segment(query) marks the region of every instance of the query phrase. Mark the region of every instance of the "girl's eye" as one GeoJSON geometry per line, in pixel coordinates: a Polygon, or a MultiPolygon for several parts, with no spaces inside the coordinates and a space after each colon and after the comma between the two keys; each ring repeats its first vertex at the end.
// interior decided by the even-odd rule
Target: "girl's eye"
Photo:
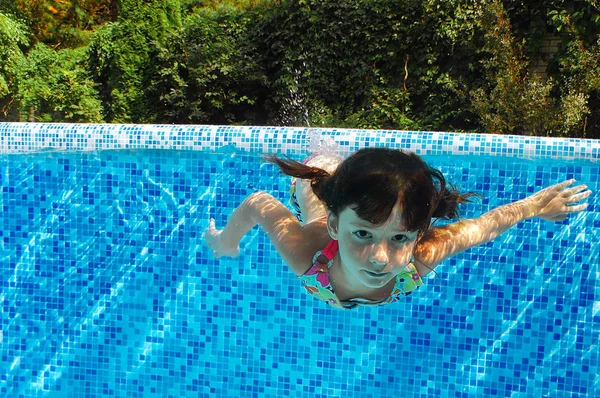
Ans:
{"type": "Polygon", "coordinates": [[[371,233],[367,231],[363,230],[360,230],[353,232],[354,233],[352,234],[361,239],[366,239],[371,237],[371,233]]]}
{"type": "Polygon", "coordinates": [[[405,235],[398,234],[393,237],[393,240],[397,242],[406,242],[408,239],[409,238],[405,235]]]}

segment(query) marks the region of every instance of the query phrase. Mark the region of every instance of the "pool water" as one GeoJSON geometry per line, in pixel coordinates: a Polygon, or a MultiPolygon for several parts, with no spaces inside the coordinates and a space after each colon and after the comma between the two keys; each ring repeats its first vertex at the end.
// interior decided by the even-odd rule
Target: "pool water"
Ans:
{"type": "Polygon", "coordinates": [[[442,171],[460,190],[480,192],[485,198],[464,208],[463,217],[472,217],[566,179],[574,178],[589,185],[594,192],[588,210],[557,224],[533,219],[519,224],[493,242],[471,249],[444,262],[425,281],[425,285],[402,302],[380,307],[341,311],[308,296],[296,278],[281,261],[263,232],[255,227],[241,242],[241,255],[235,259],[214,259],[203,244],[202,234],[212,216],[221,228],[235,207],[254,190],[266,190],[287,204],[290,179],[279,174],[273,165],[262,163],[256,153],[230,149],[217,151],[135,150],[80,152],[51,152],[0,155],[0,239],[1,325],[0,396],[15,397],[215,397],[362,397],[366,396],[459,397],[507,396],[520,397],[591,397],[600,395],[600,308],[599,273],[600,210],[598,206],[600,164],[589,161],[533,161],[481,156],[424,156],[425,160],[442,171]]]}

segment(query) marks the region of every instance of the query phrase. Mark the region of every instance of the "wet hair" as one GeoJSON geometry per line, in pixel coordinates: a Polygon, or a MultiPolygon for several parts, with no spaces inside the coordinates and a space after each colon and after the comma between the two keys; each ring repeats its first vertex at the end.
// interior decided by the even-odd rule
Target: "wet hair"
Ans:
{"type": "Polygon", "coordinates": [[[336,216],[348,206],[355,211],[359,217],[376,225],[384,223],[389,217],[394,206],[399,202],[408,231],[418,231],[420,236],[430,227],[432,219],[458,219],[459,212],[458,205],[470,201],[470,197],[478,195],[471,193],[462,194],[450,184],[448,184],[440,171],[429,166],[415,153],[387,148],[365,148],[354,153],[339,164],[338,168],[331,175],[323,169],[306,165],[288,158],[284,159],[273,155],[266,155],[265,160],[277,165],[284,174],[303,179],[311,179],[311,186],[316,196],[325,203],[328,209],[336,216]]]}

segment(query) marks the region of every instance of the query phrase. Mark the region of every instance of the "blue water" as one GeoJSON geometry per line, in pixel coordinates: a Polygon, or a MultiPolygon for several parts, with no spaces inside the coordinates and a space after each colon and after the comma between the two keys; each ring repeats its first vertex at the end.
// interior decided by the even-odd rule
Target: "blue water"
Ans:
{"type": "Polygon", "coordinates": [[[140,150],[75,153],[48,152],[26,155],[0,155],[0,239],[1,325],[0,396],[15,397],[226,397],[363,397],[367,396],[458,397],[510,396],[517,397],[591,397],[600,395],[600,306],[599,273],[600,210],[598,201],[600,164],[588,162],[532,161],[486,157],[424,157],[461,189],[480,192],[485,200],[466,206],[463,217],[472,217],[570,177],[586,183],[595,191],[587,211],[556,224],[534,219],[519,224],[493,242],[471,249],[444,262],[419,290],[399,304],[341,312],[307,296],[293,274],[287,270],[262,231],[256,228],[243,239],[240,258],[214,260],[200,238],[211,216],[221,227],[242,198],[260,188],[287,202],[289,179],[279,174],[272,165],[261,164],[255,155],[237,151],[221,153],[140,150]]]}

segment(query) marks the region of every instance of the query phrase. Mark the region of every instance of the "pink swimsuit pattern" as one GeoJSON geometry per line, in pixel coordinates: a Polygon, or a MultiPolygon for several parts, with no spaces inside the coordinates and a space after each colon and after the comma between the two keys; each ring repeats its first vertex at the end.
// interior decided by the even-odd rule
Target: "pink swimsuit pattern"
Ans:
{"type": "Polygon", "coordinates": [[[383,305],[398,301],[410,294],[414,290],[423,285],[423,283],[414,265],[410,263],[399,273],[396,279],[395,285],[387,299],[375,302],[366,299],[354,298],[347,301],[341,301],[334,292],[330,282],[329,273],[329,269],[338,250],[338,244],[337,240],[333,240],[328,243],[324,250],[317,252],[313,258],[313,265],[306,273],[298,277],[309,294],[325,302],[334,307],[342,309],[349,309],[354,308],[360,305],[383,305]],[[328,260],[327,264],[319,263],[318,258],[322,255],[328,260]]]}

